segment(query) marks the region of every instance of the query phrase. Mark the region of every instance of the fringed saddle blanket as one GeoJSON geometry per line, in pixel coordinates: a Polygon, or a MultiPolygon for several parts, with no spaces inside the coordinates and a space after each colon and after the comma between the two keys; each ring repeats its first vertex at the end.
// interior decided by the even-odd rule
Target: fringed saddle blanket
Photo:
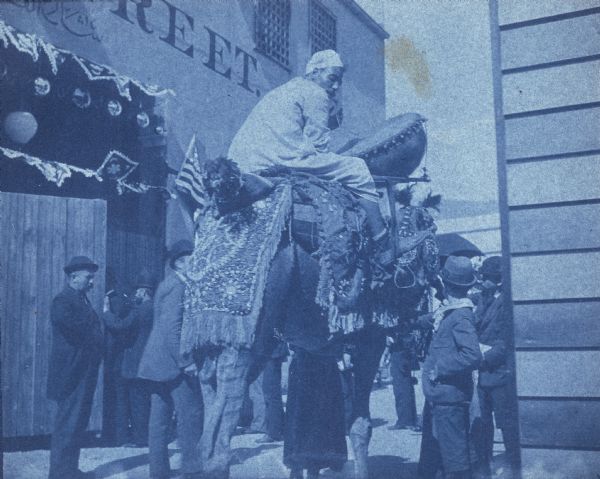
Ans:
{"type": "Polygon", "coordinates": [[[187,352],[204,345],[231,345],[237,347],[249,347],[253,344],[255,330],[260,311],[270,264],[276,252],[291,209],[291,185],[286,182],[280,184],[270,196],[251,205],[238,212],[232,213],[217,219],[208,214],[203,217],[196,231],[195,246],[188,274],[188,282],[185,293],[181,342],[181,352],[187,352]]]}
{"type": "MultiPolygon", "coordinates": [[[[330,333],[350,333],[365,326],[365,316],[358,311],[341,312],[338,307],[338,301],[341,297],[360,293],[360,291],[351,291],[355,273],[361,262],[367,261],[365,251],[367,238],[365,213],[359,206],[353,195],[339,183],[321,180],[313,177],[292,177],[294,193],[294,198],[302,200],[313,208],[312,221],[317,225],[319,250],[314,254],[319,260],[320,273],[315,301],[326,312],[330,333]]],[[[295,210],[294,219],[298,218],[295,210]]]]}

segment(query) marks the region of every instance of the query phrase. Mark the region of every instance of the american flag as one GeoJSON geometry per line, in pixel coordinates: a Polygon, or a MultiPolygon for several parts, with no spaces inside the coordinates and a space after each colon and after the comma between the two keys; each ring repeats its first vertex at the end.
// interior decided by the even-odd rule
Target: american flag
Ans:
{"type": "Polygon", "coordinates": [[[206,206],[207,202],[206,194],[202,183],[198,149],[196,145],[196,135],[194,134],[191,140],[186,153],[185,159],[175,180],[175,183],[178,189],[188,193],[191,197],[198,205],[198,207],[202,207],[206,206]]]}

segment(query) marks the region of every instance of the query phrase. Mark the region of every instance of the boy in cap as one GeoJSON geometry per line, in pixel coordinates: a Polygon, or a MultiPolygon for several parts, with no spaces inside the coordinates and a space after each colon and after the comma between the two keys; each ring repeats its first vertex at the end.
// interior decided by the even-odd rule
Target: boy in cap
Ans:
{"type": "Polygon", "coordinates": [[[443,283],[446,303],[434,313],[433,335],[423,367],[422,382],[426,402],[423,415],[423,433],[418,471],[418,479],[434,479],[438,470],[443,470],[445,479],[471,479],[470,455],[468,438],[469,430],[469,407],[473,392],[472,372],[478,368],[482,357],[474,324],[473,304],[467,297],[467,293],[476,281],[474,270],[469,258],[449,256],[440,274],[443,283]]]}
{"type": "Polygon", "coordinates": [[[168,453],[169,429],[174,407],[177,417],[177,435],[182,454],[182,470],[184,479],[196,477],[202,468],[198,461],[196,448],[202,432],[203,410],[201,390],[193,357],[180,355],[180,340],[183,317],[183,298],[186,280],[185,274],[193,248],[192,242],[182,239],[173,245],[169,254],[169,263],[172,271],[158,286],[154,301],[154,324],[140,362],[138,372],[139,378],[151,381],[151,403],[149,429],[149,476],[153,479],[169,478],[171,473],[168,453]]]}
{"type": "Polygon", "coordinates": [[[395,258],[393,244],[379,208],[379,197],[371,174],[363,158],[339,155],[329,150],[330,133],[329,122],[333,99],[342,82],[344,66],[339,55],[334,50],[324,50],[314,54],[308,63],[303,77],[296,77],[266,94],[254,108],[234,138],[229,149],[228,157],[236,162],[243,173],[258,173],[269,171],[289,170],[311,174],[323,179],[338,181],[355,194],[367,215],[367,220],[376,248],[377,261],[383,266],[391,264],[395,258]]]}
{"type": "Polygon", "coordinates": [[[63,268],[67,278],[67,286],[53,299],[51,308],[52,342],[49,364],[47,391],[47,398],[57,402],[57,408],[51,442],[49,479],[76,479],[87,477],[78,467],[81,444],[90,416],[104,340],[100,321],[89,300],[86,293],[92,289],[94,276],[99,266],[86,256],[76,256],[63,268]]]}

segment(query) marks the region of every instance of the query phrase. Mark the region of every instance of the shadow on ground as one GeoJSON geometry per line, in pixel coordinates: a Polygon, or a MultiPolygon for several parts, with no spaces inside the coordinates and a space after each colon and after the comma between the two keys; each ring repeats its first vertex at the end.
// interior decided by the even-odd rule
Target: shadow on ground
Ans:
{"type": "MultiPolygon", "coordinates": [[[[148,452],[141,454],[111,461],[96,467],[93,472],[94,472],[94,479],[105,479],[148,464],[149,463],[148,456],[148,452]]],[[[169,457],[173,456],[178,450],[169,449],[169,457]]]]}
{"type": "Polygon", "coordinates": [[[399,456],[383,455],[378,456],[370,456],[368,460],[369,462],[369,476],[378,479],[413,479],[416,477],[417,467],[417,463],[412,462],[408,462],[408,459],[399,456]]]}
{"type": "Polygon", "coordinates": [[[382,418],[375,418],[371,419],[371,424],[373,428],[375,428],[388,424],[388,421],[382,418]]]}
{"type": "Polygon", "coordinates": [[[261,454],[261,452],[280,448],[281,444],[274,443],[272,444],[263,444],[259,446],[251,447],[245,447],[235,448],[233,451],[233,456],[232,460],[231,465],[241,464],[253,457],[257,456],[261,454]]]}

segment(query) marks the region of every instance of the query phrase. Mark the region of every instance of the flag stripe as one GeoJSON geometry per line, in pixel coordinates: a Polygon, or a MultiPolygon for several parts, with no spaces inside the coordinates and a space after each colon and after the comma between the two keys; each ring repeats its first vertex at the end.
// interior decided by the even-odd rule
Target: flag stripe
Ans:
{"type": "Polygon", "coordinates": [[[193,178],[191,178],[187,175],[181,175],[180,177],[176,179],[176,184],[181,184],[182,186],[186,186],[192,189],[196,192],[201,196],[205,196],[204,193],[202,185],[197,183],[193,178]]]}
{"type": "Polygon", "coordinates": [[[198,206],[202,206],[206,205],[206,201],[205,198],[196,194],[193,189],[184,187],[179,189],[184,191],[188,193],[191,197],[198,205],[198,206]]]}
{"type": "Polygon", "coordinates": [[[175,180],[175,183],[180,189],[189,193],[194,201],[200,206],[205,206],[207,201],[203,185],[201,179],[201,171],[198,164],[198,154],[195,143],[195,134],[191,141],[186,154],[185,159],[175,180]]]}
{"type": "Polygon", "coordinates": [[[199,190],[195,187],[189,183],[184,181],[176,181],[176,185],[181,189],[188,191],[189,193],[193,195],[195,200],[202,204],[206,202],[205,196],[202,191],[199,190]]]}
{"type": "Polygon", "coordinates": [[[183,179],[191,184],[197,184],[201,188],[201,184],[195,179],[197,178],[192,172],[192,174],[186,171],[182,170],[179,175],[177,179],[183,179]]]}
{"type": "Polygon", "coordinates": [[[186,181],[176,181],[176,183],[179,187],[183,188],[192,192],[196,195],[201,198],[205,198],[205,196],[202,191],[194,185],[186,181]]]}

